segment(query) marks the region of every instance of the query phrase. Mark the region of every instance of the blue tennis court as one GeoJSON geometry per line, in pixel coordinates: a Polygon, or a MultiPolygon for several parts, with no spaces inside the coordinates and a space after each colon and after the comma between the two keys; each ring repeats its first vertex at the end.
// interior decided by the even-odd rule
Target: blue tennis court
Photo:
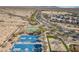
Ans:
{"type": "Polygon", "coordinates": [[[19,41],[17,42],[36,42],[40,36],[32,35],[22,35],[19,37],[19,41]]]}
{"type": "Polygon", "coordinates": [[[33,47],[34,48],[33,44],[15,44],[12,49],[13,52],[24,52],[25,51],[32,52],[33,47]]]}
{"type": "Polygon", "coordinates": [[[40,44],[15,44],[12,49],[12,52],[41,52],[42,50],[42,45],[40,44]]]}
{"type": "Polygon", "coordinates": [[[40,42],[41,41],[37,39],[41,36],[31,35],[21,35],[19,38],[19,39],[14,45],[11,50],[13,52],[26,52],[24,51],[31,52],[41,52],[42,50],[42,44],[32,44],[33,43],[38,42],[36,41],[40,42]],[[25,43],[30,42],[31,44],[25,44],[22,42],[27,42],[25,43]],[[18,42],[21,42],[19,45],[18,42]]]}

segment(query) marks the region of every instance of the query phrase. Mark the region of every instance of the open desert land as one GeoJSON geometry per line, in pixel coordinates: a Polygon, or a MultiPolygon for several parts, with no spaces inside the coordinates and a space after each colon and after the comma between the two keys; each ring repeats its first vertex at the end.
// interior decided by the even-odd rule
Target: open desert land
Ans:
{"type": "MultiPolygon", "coordinates": [[[[16,31],[19,30],[21,27],[26,26],[29,23],[27,22],[27,18],[25,18],[26,16],[31,16],[31,13],[32,11],[31,12],[29,10],[24,12],[24,10],[19,10],[19,9],[10,9],[10,8],[5,8],[3,9],[1,8],[0,10],[0,45],[1,47],[0,47],[1,48],[0,51],[8,51],[9,48],[11,48],[12,45],[11,44],[10,42],[7,41],[13,37],[13,35],[16,31]],[[7,45],[6,45],[8,47],[2,48],[3,44],[7,43],[7,45]],[[25,20],[22,19],[21,16],[23,16],[25,20]],[[11,15],[9,13],[11,13],[11,15]],[[17,15],[19,15],[18,17],[17,15]],[[10,44],[11,46],[9,46],[10,44]],[[2,9],[2,11],[1,10],[2,9]],[[24,14],[24,13],[26,13],[24,14]],[[24,14],[24,15],[23,15],[24,14]],[[26,15],[25,15],[26,14],[26,15]],[[9,44],[8,44],[9,43],[9,44]]],[[[15,38],[11,40],[15,40],[15,38]]]]}

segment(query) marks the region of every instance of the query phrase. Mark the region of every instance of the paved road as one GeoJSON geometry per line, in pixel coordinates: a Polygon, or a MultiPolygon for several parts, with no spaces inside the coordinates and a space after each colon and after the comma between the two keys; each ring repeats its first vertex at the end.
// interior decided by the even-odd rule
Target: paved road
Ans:
{"type": "Polygon", "coordinates": [[[40,17],[43,15],[39,14],[41,12],[37,12],[36,17],[35,18],[38,23],[39,21],[39,23],[44,25],[49,28],[53,26],[49,23],[51,22],[49,22],[44,18],[40,17]]]}

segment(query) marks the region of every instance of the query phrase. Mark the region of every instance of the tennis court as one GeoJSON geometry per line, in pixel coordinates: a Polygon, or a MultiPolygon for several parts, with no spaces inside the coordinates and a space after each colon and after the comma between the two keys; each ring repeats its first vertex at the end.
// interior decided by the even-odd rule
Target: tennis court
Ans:
{"type": "Polygon", "coordinates": [[[35,44],[36,41],[37,43],[37,41],[40,36],[32,35],[21,35],[19,38],[19,39],[13,46],[11,50],[13,52],[41,52],[43,47],[42,44],[35,44]],[[29,42],[31,43],[28,44],[24,44],[26,43],[29,42]],[[20,42],[22,43],[17,43],[20,42]],[[25,43],[24,43],[24,42],[25,42],[25,43]]]}

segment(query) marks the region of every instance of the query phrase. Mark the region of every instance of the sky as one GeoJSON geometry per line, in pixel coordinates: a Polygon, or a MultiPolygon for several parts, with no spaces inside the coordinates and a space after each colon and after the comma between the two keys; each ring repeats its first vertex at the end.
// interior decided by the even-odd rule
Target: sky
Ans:
{"type": "Polygon", "coordinates": [[[66,8],[79,8],[79,6],[59,6],[57,7],[66,8]]]}

